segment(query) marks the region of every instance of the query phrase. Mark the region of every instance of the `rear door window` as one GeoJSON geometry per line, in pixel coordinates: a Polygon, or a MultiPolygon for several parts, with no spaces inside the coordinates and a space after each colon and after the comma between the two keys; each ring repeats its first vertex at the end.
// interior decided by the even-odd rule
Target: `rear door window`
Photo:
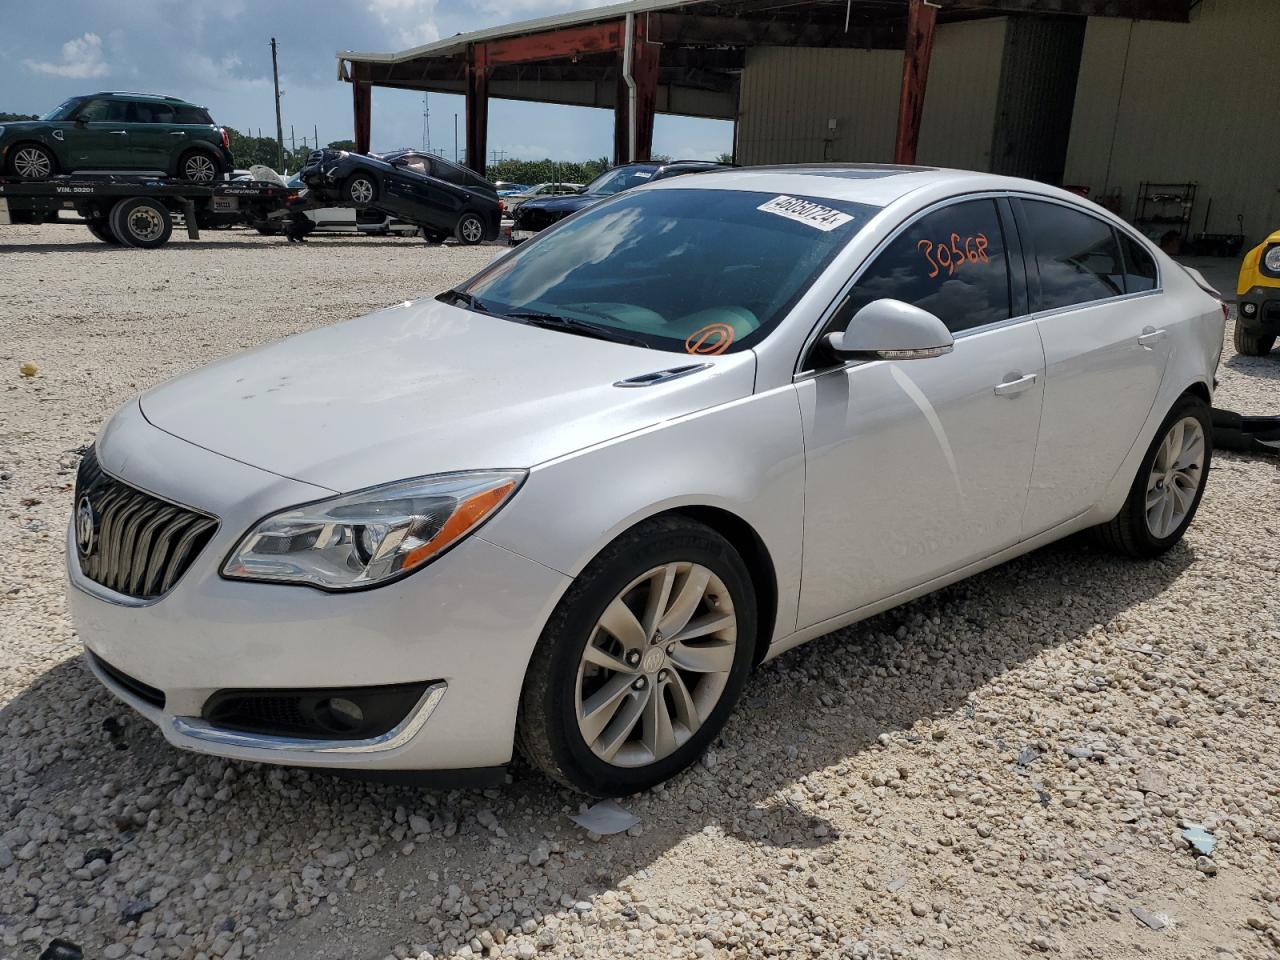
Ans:
{"type": "Polygon", "coordinates": [[[1120,233],[1121,243],[1125,265],[1125,287],[1127,293],[1145,292],[1155,289],[1157,279],[1157,269],[1154,259],[1139,242],[1124,233],[1120,233]]]}
{"type": "Polygon", "coordinates": [[[894,299],[915,305],[938,316],[953,333],[1010,319],[1011,311],[1009,259],[1002,226],[994,200],[984,199],[951,204],[917,219],[884,250],[858,280],[850,294],[850,310],[839,311],[846,318],[876,299],[894,299]]]}
{"type": "Polygon", "coordinates": [[[1123,295],[1126,291],[1124,264],[1112,225],[1086,213],[1055,203],[1023,199],[1021,202],[1035,253],[1034,262],[1039,275],[1040,294],[1038,309],[1044,311],[1079,305],[1123,295]]]}

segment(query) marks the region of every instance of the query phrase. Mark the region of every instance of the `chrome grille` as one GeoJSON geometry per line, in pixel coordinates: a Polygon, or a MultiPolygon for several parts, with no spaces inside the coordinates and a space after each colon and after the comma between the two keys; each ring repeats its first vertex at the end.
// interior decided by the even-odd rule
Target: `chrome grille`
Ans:
{"type": "Polygon", "coordinates": [[[208,543],[219,525],[214,518],[161,500],[111,477],[102,470],[91,447],[85,454],[78,469],[75,497],[75,523],[79,526],[79,516],[86,501],[92,512],[93,533],[86,552],[83,536],[76,535],[81,571],[91,580],[115,592],[140,599],[157,599],[169,591],[208,543]]]}

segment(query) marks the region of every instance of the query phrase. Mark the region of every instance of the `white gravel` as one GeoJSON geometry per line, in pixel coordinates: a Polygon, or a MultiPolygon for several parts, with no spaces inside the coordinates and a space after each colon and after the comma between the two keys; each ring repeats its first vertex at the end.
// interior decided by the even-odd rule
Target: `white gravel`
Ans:
{"type": "MultiPolygon", "coordinates": [[[[520,768],[504,790],[444,795],[183,755],[101,689],[82,666],[63,600],[61,545],[77,454],[112,409],[142,388],[226,353],[446,286],[482,265],[492,250],[430,249],[415,241],[315,237],[303,248],[234,231],[148,253],[108,248],[72,228],[9,227],[0,234],[0,829],[0,958],[35,958],[55,936],[82,945],[86,958],[282,958],[290,960],[403,957],[896,957],[1265,958],[1280,950],[1280,604],[1280,482],[1275,463],[1220,454],[1198,519],[1185,544],[1155,564],[1120,562],[1073,540],[788,654],[753,678],[737,715],[704,763],[664,788],[626,802],[642,825],[601,840],[568,821],[580,802],[520,768]],[[1180,836],[1184,823],[1204,824],[1219,841],[1212,859],[1198,859],[1180,836]]],[[[1227,347],[1220,406],[1280,414],[1280,359],[1238,359],[1227,347]]]]}

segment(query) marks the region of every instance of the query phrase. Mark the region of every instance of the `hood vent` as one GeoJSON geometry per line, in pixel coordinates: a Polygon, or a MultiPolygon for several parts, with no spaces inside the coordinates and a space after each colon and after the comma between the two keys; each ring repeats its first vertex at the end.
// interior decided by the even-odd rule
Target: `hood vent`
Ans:
{"type": "Polygon", "coordinates": [[[631,388],[648,387],[668,382],[697,372],[712,367],[712,363],[704,363],[685,365],[640,375],[615,382],[614,387],[631,388]]]}

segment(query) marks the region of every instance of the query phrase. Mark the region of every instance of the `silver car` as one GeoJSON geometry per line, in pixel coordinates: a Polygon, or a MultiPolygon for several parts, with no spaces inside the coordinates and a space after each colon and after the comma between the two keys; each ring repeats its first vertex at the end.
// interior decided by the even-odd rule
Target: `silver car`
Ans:
{"type": "Polygon", "coordinates": [[[646,788],[688,767],[722,728],[754,666],[790,648],[1088,527],[1120,553],[1152,558],[1178,543],[1196,513],[1211,463],[1210,401],[1224,336],[1223,306],[1201,281],[1104,209],[1042,184],[972,173],[886,166],[727,170],[629,191],[571,218],[496,261],[459,288],[245,353],[153,389],[115,414],[81,465],[66,549],[71,605],[93,672],[178,747],[236,758],[477,785],[498,779],[516,747],[552,778],[591,795],[620,795],[646,788]]]}

